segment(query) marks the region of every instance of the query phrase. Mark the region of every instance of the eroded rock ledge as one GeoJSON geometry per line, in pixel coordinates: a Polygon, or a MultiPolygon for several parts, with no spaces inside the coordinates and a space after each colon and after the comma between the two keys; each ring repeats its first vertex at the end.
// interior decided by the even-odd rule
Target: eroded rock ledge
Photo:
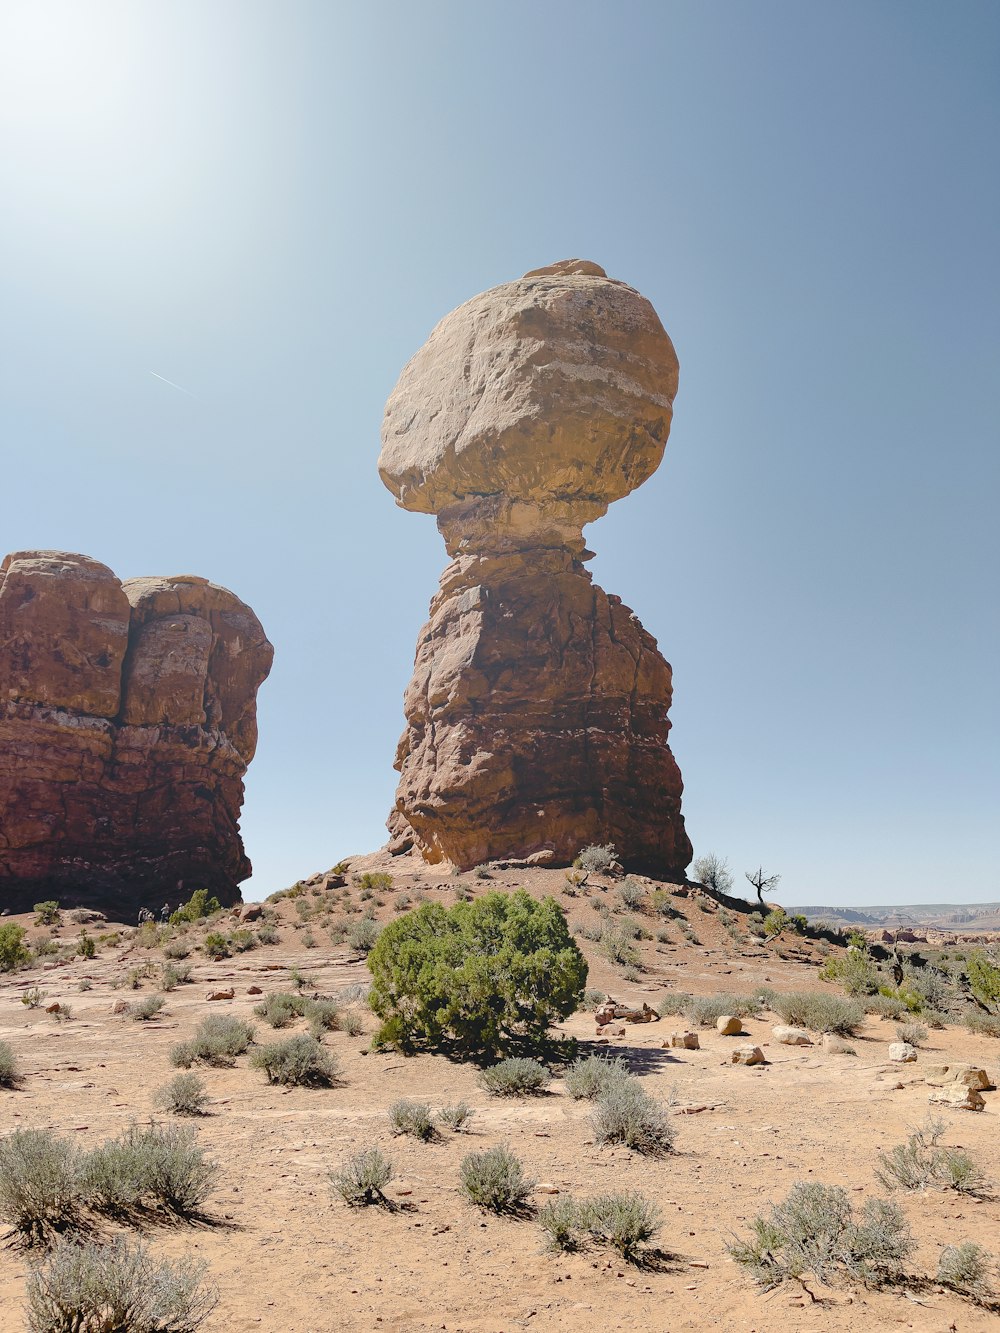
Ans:
{"type": "Polygon", "coordinates": [[[0,565],[0,904],[21,911],[42,896],[119,913],[177,900],[204,886],[228,903],[240,900],[238,884],[251,873],[238,830],[245,772],[256,748],[256,692],[269,670],[274,652],[254,612],[229,591],[197,576],[120,580],[108,567],[84,555],[29,550],[8,555],[0,565]]]}
{"type": "Polygon", "coordinates": [[[652,638],[624,605],[591,582],[582,528],[656,471],[668,436],[679,367],[672,345],[649,301],[590,262],[572,259],[534,272],[474,298],[442,320],[403,372],[386,408],[379,472],[402,508],[435,513],[453,562],[446,570],[418,644],[414,674],[403,703],[407,724],[395,761],[401,775],[389,824],[392,851],[416,846],[429,861],[448,860],[463,868],[501,857],[547,856],[551,864],[567,864],[585,843],[614,841],[629,868],[677,878],[692,855],[680,811],[682,779],[668,745],[671,672],[652,638]]]}

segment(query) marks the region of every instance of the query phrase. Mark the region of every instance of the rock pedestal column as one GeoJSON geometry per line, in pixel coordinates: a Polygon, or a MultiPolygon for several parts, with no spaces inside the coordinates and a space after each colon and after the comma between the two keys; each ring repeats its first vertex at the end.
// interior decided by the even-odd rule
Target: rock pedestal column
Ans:
{"type": "Polygon", "coordinates": [[[405,369],[386,407],[380,474],[402,507],[435,514],[452,558],[420,638],[404,706],[407,725],[395,759],[401,778],[389,824],[393,851],[416,846],[429,862],[448,860],[464,869],[495,858],[535,856],[551,864],[568,864],[584,844],[613,842],[629,868],[667,877],[682,875],[692,855],[680,812],[681,776],[667,743],[672,675],[655,642],[626,607],[591,582],[582,528],[653,473],[663,455],[677,382],[677,356],[652,307],[639,294],[588,261],[566,261],[480,295],[445,318],[405,369]]]}

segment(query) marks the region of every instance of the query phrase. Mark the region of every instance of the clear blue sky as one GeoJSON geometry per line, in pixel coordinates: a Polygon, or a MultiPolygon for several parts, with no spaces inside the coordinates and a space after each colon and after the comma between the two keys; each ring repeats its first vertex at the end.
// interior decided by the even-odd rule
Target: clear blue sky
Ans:
{"type": "Polygon", "coordinates": [[[5,0],[0,13],[0,429],[3,487],[0,548],[53,547],[92,553],[121,574],[197,572],[229,586],[256,608],[277,651],[273,674],[260,693],[260,743],[242,822],[256,897],[380,842],[396,779],[391,765],[416,638],[446,556],[432,519],[397,511],[375,472],[382,407],[402,366],[443,314],[477,292],[561,257],[589,257],[651,298],[678,350],[682,374],[668,456],[654,479],[588,530],[596,579],[634,608],[675,668],[674,746],[685,780],[685,811],[694,846],[781,874],[784,901],[851,903],[999,898],[997,522],[1000,331],[1000,7],[995,3],[777,3],[337,0],[5,0]]]}

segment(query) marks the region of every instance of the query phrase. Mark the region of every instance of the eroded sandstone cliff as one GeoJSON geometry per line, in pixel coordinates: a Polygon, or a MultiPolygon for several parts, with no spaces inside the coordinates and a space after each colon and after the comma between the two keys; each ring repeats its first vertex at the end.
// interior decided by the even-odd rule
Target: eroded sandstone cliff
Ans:
{"type": "Polygon", "coordinates": [[[86,556],[47,550],[9,554],[0,565],[0,904],[19,911],[41,897],[93,905],[118,913],[177,900],[204,886],[228,903],[240,899],[238,884],[251,873],[238,831],[244,774],[256,748],[256,691],[270,669],[273,651],[254,612],[228,590],[193,576],[120,581],[109,568],[86,556]]]}
{"type": "Polygon", "coordinates": [[[562,262],[486,292],[444,318],[402,373],[386,408],[379,473],[402,507],[435,514],[453,561],[446,570],[418,645],[414,675],[405,695],[406,729],[396,756],[400,779],[389,825],[394,851],[416,845],[429,861],[449,860],[464,868],[492,859],[540,854],[564,864],[586,843],[613,841],[630,868],[680,876],[692,855],[680,811],[681,777],[668,745],[671,672],[652,638],[628,609],[591,582],[582,528],[656,471],[668,436],[678,371],[674,349],[649,301],[587,260],[562,262]]]}

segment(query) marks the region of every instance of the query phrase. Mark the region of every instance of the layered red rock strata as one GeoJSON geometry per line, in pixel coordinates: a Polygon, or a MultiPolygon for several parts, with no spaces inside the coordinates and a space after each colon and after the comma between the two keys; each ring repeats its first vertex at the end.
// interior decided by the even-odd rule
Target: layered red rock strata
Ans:
{"type": "Polygon", "coordinates": [[[87,556],[45,550],[9,554],[0,566],[0,903],[14,911],[42,897],[92,905],[117,913],[179,900],[201,886],[228,902],[239,901],[238,884],[251,873],[238,829],[245,773],[256,747],[256,691],[270,669],[273,651],[254,612],[228,590],[195,576],[119,580],[110,569],[87,556]]]}
{"type": "Polygon", "coordinates": [[[692,855],[680,811],[682,780],[668,745],[671,672],[653,640],[627,608],[592,583],[581,528],[651,475],[663,456],[677,383],[677,360],[650,302],[588,261],[565,261],[478,296],[445,318],[404,370],[386,408],[379,473],[402,507],[435,514],[453,561],[445,572],[417,647],[415,671],[403,702],[407,726],[396,756],[400,779],[389,825],[393,851],[416,846],[429,861],[449,860],[463,869],[491,859],[539,855],[553,864],[568,863],[586,843],[613,841],[630,868],[679,877],[692,855]]]}

